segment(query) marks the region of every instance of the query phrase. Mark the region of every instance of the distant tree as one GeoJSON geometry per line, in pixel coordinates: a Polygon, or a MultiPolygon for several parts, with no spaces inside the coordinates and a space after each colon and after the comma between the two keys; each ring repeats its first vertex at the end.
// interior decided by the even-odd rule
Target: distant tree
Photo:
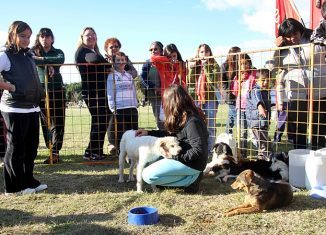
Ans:
{"type": "Polygon", "coordinates": [[[69,84],[65,84],[66,92],[67,102],[70,102],[77,103],[82,100],[82,88],[81,83],[71,83],[69,84]]]}

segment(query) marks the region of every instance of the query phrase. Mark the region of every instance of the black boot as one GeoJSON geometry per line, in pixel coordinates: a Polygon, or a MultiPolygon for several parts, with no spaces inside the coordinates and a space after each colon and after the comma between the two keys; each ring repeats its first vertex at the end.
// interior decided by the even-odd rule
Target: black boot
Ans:
{"type": "Polygon", "coordinates": [[[200,172],[199,176],[198,177],[192,184],[187,187],[184,188],[184,192],[187,193],[192,194],[196,194],[199,190],[199,186],[202,179],[203,173],[204,172],[200,172]]]}

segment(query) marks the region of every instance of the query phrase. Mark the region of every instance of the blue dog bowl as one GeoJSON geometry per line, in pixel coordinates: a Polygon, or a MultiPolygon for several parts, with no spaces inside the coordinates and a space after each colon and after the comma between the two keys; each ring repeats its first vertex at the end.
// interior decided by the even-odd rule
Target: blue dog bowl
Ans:
{"type": "Polygon", "coordinates": [[[152,225],[158,223],[159,220],[158,211],[156,208],[152,207],[137,207],[132,209],[131,209],[128,214],[128,224],[135,225],[152,225]]]}

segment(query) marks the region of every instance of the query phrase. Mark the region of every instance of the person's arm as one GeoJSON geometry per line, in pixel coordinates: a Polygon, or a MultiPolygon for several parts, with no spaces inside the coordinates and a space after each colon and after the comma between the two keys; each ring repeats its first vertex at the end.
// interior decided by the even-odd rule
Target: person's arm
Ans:
{"type": "MultiPolygon", "coordinates": [[[[2,52],[0,54],[0,72],[5,71],[9,71],[11,67],[10,61],[6,53],[2,52]]],[[[15,89],[15,85],[5,81],[0,81],[0,89],[2,89],[7,90],[11,92],[15,92],[16,88],[15,89]]]]}
{"type": "Polygon", "coordinates": [[[326,21],[324,20],[322,20],[318,26],[313,32],[310,39],[312,43],[320,44],[322,45],[326,45],[326,27],[325,29],[326,21]]]}
{"type": "Polygon", "coordinates": [[[130,60],[129,61],[129,57],[127,63],[129,67],[130,68],[126,71],[133,77],[131,78],[136,78],[138,76],[138,72],[137,71],[130,60]]]}
{"type": "Polygon", "coordinates": [[[149,135],[157,137],[161,137],[170,136],[170,135],[167,131],[163,130],[150,130],[149,132],[148,130],[148,135],[149,135]]]}
{"type": "Polygon", "coordinates": [[[279,72],[276,77],[276,106],[277,110],[282,111],[283,111],[283,99],[285,91],[284,78],[284,74],[285,74],[284,70],[283,70],[279,72]]]}
{"type": "Polygon", "coordinates": [[[255,88],[251,91],[253,91],[254,99],[255,103],[253,104],[257,107],[259,114],[260,115],[265,118],[267,117],[266,113],[265,109],[266,109],[263,98],[261,92],[262,91],[258,88],[255,88]]]}
{"type": "Polygon", "coordinates": [[[0,81],[0,89],[2,89],[7,90],[11,92],[15,92],[16,88],[14,87],[16,86],[8,82],[0,81]]]}
{"type": "Polygon", "coordinates": [[[65,57],[63,51],[59,49],[55,49],[55,51],[56,53],[51,56],[33,56],[33,57],[35,60],[35,62],[37,65],[42,64],[63,64],[65,60],[65,57]]]}
{"type": "Polygon", "coordinates": [[[151,65],[150,62],[147,62],[143,64],[142,69],[141,75],[142,81],[142,86],[147,89],[149,88],[148,82],[148,78],[149,70],[151,65]]]}
{"type": "Polygon", "coordinates": [[[196,97],[195,93],[196,81],[196,64],[194,63],[193,62],[190,66],[188,73],[187,80],[188,91],[189,93],[192,97],[194,100],[196,97]]]}
{"type": "Polygon", "coordinates": [[[107,83],[107,93],[108,105],[111,112],[114,113],[114,80],[113,82],[114,77],[114,73],[110,73],[108,76],[107,83]]]}

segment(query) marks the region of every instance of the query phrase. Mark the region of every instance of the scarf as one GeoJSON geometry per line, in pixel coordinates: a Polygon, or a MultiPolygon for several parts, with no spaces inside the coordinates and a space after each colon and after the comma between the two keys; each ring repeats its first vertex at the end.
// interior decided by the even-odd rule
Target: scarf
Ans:
{"type": "Polygon", "coordinates": [[[202,104],[205,104],[206,100],[206,96],[205,98],[206,92],[206,75],[204,70],[204,66],[202,66],[201,71],[201,73],[199,77],[198,78],[196,88],[196,94],[198,97],[198,102],[202,104]]]}

